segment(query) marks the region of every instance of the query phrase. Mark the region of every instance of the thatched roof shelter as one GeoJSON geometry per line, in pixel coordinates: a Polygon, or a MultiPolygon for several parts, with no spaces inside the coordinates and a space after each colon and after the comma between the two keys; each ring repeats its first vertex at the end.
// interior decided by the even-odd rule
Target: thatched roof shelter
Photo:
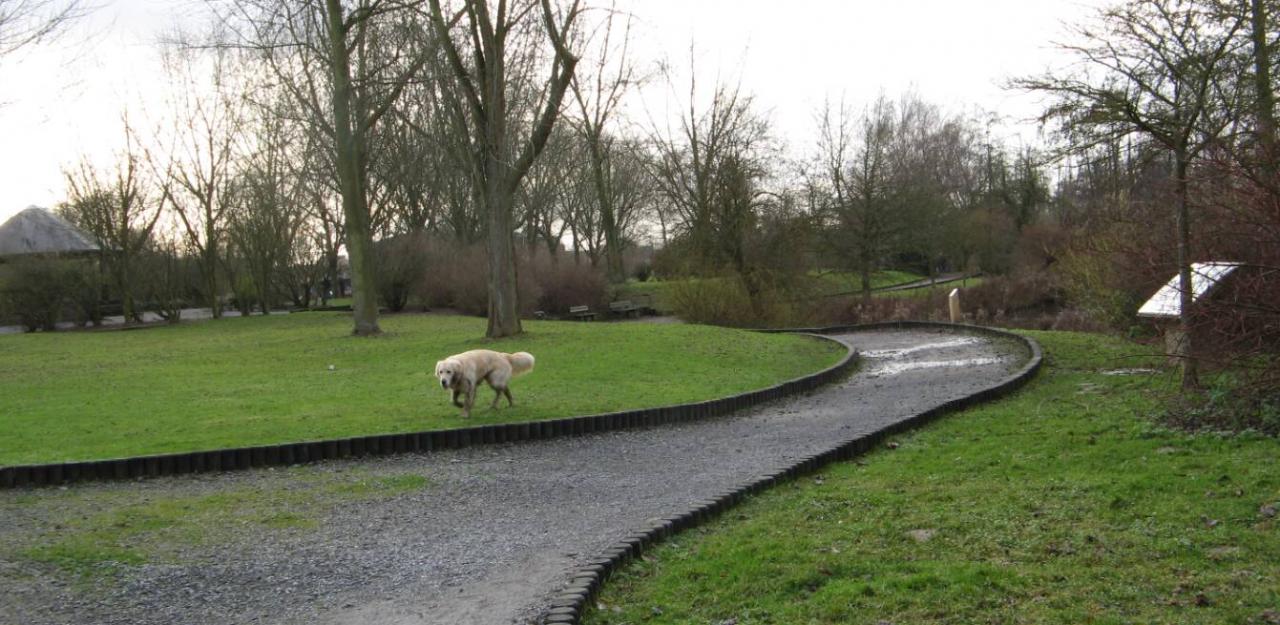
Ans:
{"type": "Polygon", "coordinates": [[[100,249],[91,236],[48,210],[32,206],[18,213],[0,226],[0,258],[37,254],[47,254],[72,255],[94,253],[100,249]]]}

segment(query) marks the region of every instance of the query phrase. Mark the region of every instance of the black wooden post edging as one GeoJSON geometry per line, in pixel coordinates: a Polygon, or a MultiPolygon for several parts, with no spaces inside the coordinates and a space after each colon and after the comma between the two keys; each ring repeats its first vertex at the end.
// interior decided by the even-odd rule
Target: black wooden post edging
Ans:
{"type": "MultiPolygon", "coordinates": [[[[779,383],[773,386],[726,397],[693,403],[539,421],[485,425],[441,430],[379,435],[100,460],[0,467],[0,489],[35,487],[96,480],[117,480],[281,466],[346,458],[407,453],[420,453],[490,444],[517,442],[584,435],[590,433],[657,426],[726,415],[738,410],[809,391],[839,378],[851,371],[857,360],[857,354],[845,345],[847,353],[838,363],[818,372],[779,383]]],[[[818,333],[808,333],[821,340],[836,342],[818,333]]]]}
{"type": "MultiPolygon", "coordinates": [[[[728,508],[741,502],[748,495],[755,494],[780,483],[819,471],[834,462],[851,459],[872,449],[890,435],[919,427],[944,415],[984,401],[1008,395],[1032,379],[1042,366],[1043,354],[1037,342],[1027,337],[987,327],[940,323],[903,321],[853,326],[792,330],[809,333],[868,330],[884,328],[944,328],[1014,340],[1023,344],[1031,354],[1025,366],[1003,380],[966,396],[945,403],[874,431],[839,443],[823,452],[801,459],[790,466],[754,479],[706,501],[695,502],[687,511],[675,516],[656,520],[603,551],[601,555],[576,571],[569,585],[552,599],[542,618],[544,625],[578,625],[586,608],[594,599],[611,574],[642,554],[645,549],[681,531],[706,523],[728,508]]],[[[784,332],[788,330],[766,330],[770,332],[784,332]]]]}

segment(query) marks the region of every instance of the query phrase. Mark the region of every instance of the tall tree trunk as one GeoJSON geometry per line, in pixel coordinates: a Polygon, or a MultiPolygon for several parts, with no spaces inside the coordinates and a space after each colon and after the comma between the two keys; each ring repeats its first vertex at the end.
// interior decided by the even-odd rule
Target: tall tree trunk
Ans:
{"type": "Polygon", "coordinates": [[[1187,179],[1188,161],[1185,149],[1180,148],[1175,150],[1175,186],[1177,210],[1176,221],[1177,246],[1176,261],[1178,265],[1179,278],[1180,311],[1178,327],[1179,338],[1174,355],[1179,359],[1181,370],[1181,386],[1185,389],[1197,388],[1199,384],[1197,364],[1194,351],[1193,314],[1194,293],[1192,289],[1192,278],[1190,260],[1190,237],[1188,183],[1187,179]]]}
{"type": "Polygon", "coordinates": [[[469,69],[450,33],[452,26],[445,20],[439,0],[430,0],[430,15],[438,40],[471,112],[470,129],[482,144],[474,153],[471,162],[477,181],[477,194],[483,196],[488,226],[487,238],[490,278],[488,338],[497,338],[521,333],[515,261],[512,210],[518,185],[545,146],[553,128],[577,61],[566,44],[572,24],[580,10],[577,0],[564,12],[561,24],[557,24],[550,0],[541,0],[542,17],[549,39],[555,50],[546,97],[534,119],[533,132],[519,147],[508,133],[506,54],[507,36],[528,11],[509,10],[505,2],[499,3],[494,23],[486,0],[466,0],[467,8],[456,19],[466,17],[473,47],[468,55],[475,71],[469,69]]]}
{"type": "Polygon", "coordinates": [[[487,46],[491,53],[498,55],[488,69],[488,74],[482,88],[487,90],[487,106],[484,111],[484,206],[487,216],[487,250],[489,261],[489,296],[487,338],[498,338],[517,335],[523,332],[519,311],[515,256],[514,218],[513,214],[515,185],[511,183],[516,174],[512,169],[507,133],[507,113],[504,42],[496,39],[487,46]]]}
{"type": "Polygon", "coordinates": [[[368,207],[364,188],[362,131],[353,125],[351,108],[352,92],[349,57],[343,21],[343,10],[340,0],[326,0],[328,33],[333,83],[332,99],[338,175],[346,226],[346,234],[353,290],[354,335],[367,336],[380,334],[376,296],[373,292],[375,284],[373,250],[368,207]]]}
{"type": "Polygon", "coordinates": [[[604,230],[606,270],[609,282],[620,284],[626,281],[625,268],[623,262],[622,239],[618,232],[613,211],[602,212],[602,226],[604,230]]]}
{"type": "MultiPolygon", "coordinates": [[[[379,334],[377,300],[375,292],[375,270],[372,239],[370,234],[367,211],[356,207],[363,203],[354,198],[349,202],[344,191],[344,210],[347,214],[347,246],[349,255],[352,289],[354,326],[353,333],[359,336],[370,336],[379,334]],[[353,205],[350,209],[347,204],[353,205]]],[[[358,175],[355,182],[343,182],[344,186],[348,184],[359,185],[358,175]]],[[[343,174],[341,178],[346,178],[351,174],[343,174]]]]}
{"type": "Polygon", "coordinates": [[[622,256],[621,238],[617,225],[613,202],[613,197],[605,169],[606,165],[603,150],[601,133],[604,132],[599,128],[592,128],[587,134],[593,178],[593,184],[599,206],[605,243],[606,274],[610,283],[623,283],[626,279],[622,256]]]}
{"type": "Polygon", "coordinates": [[[486,189],[488,214],[489,299],[487,337],[494,338],[512,336],[523,332],[519,314],[516,266],[512,233],[512,216],[511,195],[502,192],[497,180],[490,178],[489,188],[486,189]]]}
{"type": "Polygon", "coordinates": [[[1267,14],[1266,0],[1252,0],[1251,9],[1252,42],[1255,70],[1255,86],[1258,132],[1268,172],[1274,173],[1278,159],[1275,113],[1275,103],[1272,85],[1270,49],[1268,45],[1267,14]]]}
{"type": "Polygon", "coordinates": [[[1252,52],[1254,59],[1254,74],[1256,102],[1257,130],[1261,154],[1258,163],[1260,181],[1269,193],[1272,210],[1280,215],[1280,142],[1277,137],[1274,92],[1272,82],[1271,50],[1268,41],[1269,32],[1268,26],[1267,0],[1251,0],[1250,20],[1252,29],[1252,52]]]}
{"type": "Polygon", "coordinates": [[[212,318],[219,319],[223,317],[220,302],[217,279],[218,263],[217,245],[211,224],[206,223],[206,243],[204,253],[204,263],[206,274],[205,278],[208,302],[211,312],[212,318]]]}
{"type": "Polygon", "coordinates": [[[117,281],[121,288],[122,315],[126,324],[135,321],[140,321],[140,317],[136,310],[129,277],[130,271],[126,257],[121,259],[117,273],[117,281]]]}
{"type": "Polygon", "coordinates": [[[858,253],[859,261],[860,286],[864,300],[870,301],[871,296],[871,289],[870,278],[872,258],[872,246],[876,244],[873,234],[871,214],[873,210],[875,200],[871,185],[867,183],[863,195],[863,202],[860,227],[861,242],[858,253]]]}
{"type": "Polygon", "coordinates": [[[871,288],[870,263],[869,259],[864,255],[859,269],[860,279],[860,284],[862,295],[864,300],[870,300],[872,291],[871,288]]]}
{"type": "Polygon", "coordinates": [[[573,240],[573,256],[575,267],[581,264],[580,256],[581,252],[580,240],[578,236],[577,228],[571,225],[570,229],[573,240]]]}
{"type": "Polygon", "coordinates": [[[128,218],[129,213],[127,207],[122,207],[120,229],[121,234],[119,239],[122,243],[117,266],[118,283],[121,289],[122,313],[125,323],[133,321],[142,321],[135,307],[131,282],[131,271],[130,262],[133,252],[132,236],[129,225],[128,218]]]}
{"type": "Polygon", "coordinates": [[[532,261],[536,254],[539,244],[539,232],[537,228],[537,219],[532,210],[527,211],[524,234],[528,258],[532,261]]]}
{"type": "Polygon", "coordinates": [[[558,267],[559,263],[559,243],[549,236],[545,238],[545,243],[550,259],[550,261],[553,267],[558,267]]]}

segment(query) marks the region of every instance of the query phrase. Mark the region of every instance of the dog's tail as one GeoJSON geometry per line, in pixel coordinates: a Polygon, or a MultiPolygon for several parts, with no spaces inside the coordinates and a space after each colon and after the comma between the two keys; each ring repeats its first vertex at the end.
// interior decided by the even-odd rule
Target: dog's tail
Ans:
{"type": "Polygon", "coordinates": [[[530,371],[534,368],[535,360],[532,354],[525,352],[518,352],[511,354],[504,354],[508,360],[512,367],[513,377],[521,375],[530,371]]]}

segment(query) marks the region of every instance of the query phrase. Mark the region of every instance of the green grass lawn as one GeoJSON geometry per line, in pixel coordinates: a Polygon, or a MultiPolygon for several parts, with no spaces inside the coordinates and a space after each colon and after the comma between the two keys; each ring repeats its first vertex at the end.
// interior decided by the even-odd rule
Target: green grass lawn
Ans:
{"type": "MultiPolygon", "coordinates": [[[[829,294],[856,293],[861,291],[861,275],[855,272],[833,271],[817,271],[810,274],[820,280],[822,291],[829,294]]],[[[882,270],[871,274],[871,288],[876,289],[911,282],[925,277],[910,272],[894,270],[882,270]]]]}
{"type": "Polygon", "coordinates": [[[656,311],[662,314],[670,314],[672,309],[667,297],[667,289],[672,282],[653,279],[643,282],[631,280],[619,286],[616,295],[616,299],[646,297],[652,304],[656,311]]]}
{"type": "Polygon", "coordinates": [[[1101,370],[1144,365],[1142,346],[1092,335],[1067,333],[1031,333],[1046,348],[1046,370],[1028,387],[1008,399],[953,415],[924,429],[896,439],[898,449],[885,448],[759,496],[706,527],[678,536],[609,581],[588,624],[657,623],[704,624],[1055,623],[1275,623],[1280,617],[1280,520],[1270,506],[1280,505],[1279,441],[1254,435],[1189,434],[1160,427],[1152,418],[1174,387],[1171,376],[1107,376],[1101,370]]]}
{"type": "Polygon", "coordinates": [[[688,325],[527,322],[525,336],[496,341],[482,339],[486,322],[479,318],[409,315],[383,317],[385,336],[373,339],[350,337],[350,317],[340,313],[308,313],[284,316],[237,318],[136,331],[25,334],[0,337],[0,465],[92,459],[554,418],[704,400],[759,388],[834,365],[844,352],[836,346],[797,336],[780,336],[688,325]],[[490,411],[491,390],[482,387],[471,419],[462,419],[432,375],[435,362],[448,355],[474,348],[532,352],[538,361],[534,372],[512,383],[516,407],[490,411]]]}

